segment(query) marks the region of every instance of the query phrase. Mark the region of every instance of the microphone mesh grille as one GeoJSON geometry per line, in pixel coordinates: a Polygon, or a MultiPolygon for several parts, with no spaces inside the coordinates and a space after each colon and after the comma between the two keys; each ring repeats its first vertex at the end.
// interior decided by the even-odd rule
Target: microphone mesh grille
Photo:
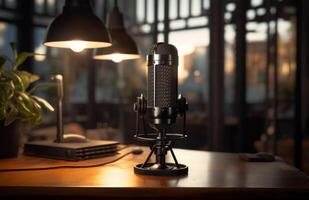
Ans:
{"type": "Polygon", "coordinates": [[[154,83],[154,66],[149,66],[148,69],[148,106],[151,107],[172,107],[176,106],[177,94],[177,71],[175,73],[175,69],[177,70],[177,67],[165,65],[156,65],[155,70],[156,68],[156,79],[154,83]],[[155,98],[155,103],[154,100],[154,96],[155,98]]]}

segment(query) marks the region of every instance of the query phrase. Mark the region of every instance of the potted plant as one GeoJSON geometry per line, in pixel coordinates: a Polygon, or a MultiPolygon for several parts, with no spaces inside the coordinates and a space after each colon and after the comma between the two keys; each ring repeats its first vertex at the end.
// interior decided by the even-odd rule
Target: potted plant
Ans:
{"type": "Polygon", "coordinates": [[[18,155],[18,151],[21,134],[20,130],[21,126],[29,125],[33,127],[39,124],[42,119],[42,105],[52,112],[54,109],[48,102],[42,98],[33,94],[42,88],[48,84],[41,83],[30,89],[30,87],[35,81],[39,80],[39,76],[33,74],[23,70],[19,70],[19,66],[26,61],[26,59],[33,55],[32,53],[24,52],[17,53],[15,46],[12,43],[13,59],[5,55],[0,55],[0,158],[16,157],[18,155]]]}

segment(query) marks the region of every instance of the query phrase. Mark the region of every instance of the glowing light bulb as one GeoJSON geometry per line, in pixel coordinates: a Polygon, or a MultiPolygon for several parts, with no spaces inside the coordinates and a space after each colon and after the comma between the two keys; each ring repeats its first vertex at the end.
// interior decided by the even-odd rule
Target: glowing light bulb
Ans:
{"type": "Polygon", "coordinates": [[[40,62],[44,61],[46,57],[45,52],[46,54],[46,48],[44,46],[40,46],[36,48],[35,49],[34,59],[39,62],[40,62]]]}
{"type": "Polygon", "coordinates": [[[122,54],[116,53],[111,56],[112,61],[118,63],[122,61],[123,59],[121,55],[122,54]]]}
{"type": "Polygon", "coordinates": [[[86,42],[78,40],[72,40],[74,41],[70,41],[69,45],[70,49],[77,53],[81,52],[82,51],[86,48],[86,42]]]}

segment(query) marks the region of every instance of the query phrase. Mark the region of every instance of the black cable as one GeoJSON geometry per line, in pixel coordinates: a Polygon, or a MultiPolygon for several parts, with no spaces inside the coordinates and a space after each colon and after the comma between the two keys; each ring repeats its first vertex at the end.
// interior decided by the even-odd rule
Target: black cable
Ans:
{"type": "Polygon", "coordinates": [[[67,168],[86,168],[97,167],[113,163],[131,154],[137,155],[142,153],[142,150],[140,149],[133,149],[133,150],[122,155],[113,160],[102,163],[90,165],[77,166],[71,165],[56,166],[48,167],[29,168],[25,168],[7,169],[0,169],[0,172],[9,172],[26,171],[44,170],[62,169],[67,168]]]}

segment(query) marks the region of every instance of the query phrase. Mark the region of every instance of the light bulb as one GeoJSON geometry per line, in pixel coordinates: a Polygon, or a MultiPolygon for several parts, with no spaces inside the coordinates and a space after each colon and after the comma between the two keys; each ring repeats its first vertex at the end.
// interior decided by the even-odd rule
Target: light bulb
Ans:
{"type": "Polygon", "coordinates": [[[70,49],[77,53],[81,52],[82,51],[86,48],[86,42],[79,40],[72,40],[74,41],[70,41],[69,45],[70,49]]]}
{"type": "Polygon", "coordinates": [[[113,62],[114,62],[118,63],[122,61],[123,59],[121,55],[122,54],[116,53],[114,54],[112,54],[111,58],[113,62]]]}
{"type": "Polygon", "coordinates": [[[42,46],[40,46],[36,48],[35,47],[34,59],[39,62],[44,61],[46,57],[45,52],[46,54],[46,49],[45,47],[41,45],[42,46]]]}

